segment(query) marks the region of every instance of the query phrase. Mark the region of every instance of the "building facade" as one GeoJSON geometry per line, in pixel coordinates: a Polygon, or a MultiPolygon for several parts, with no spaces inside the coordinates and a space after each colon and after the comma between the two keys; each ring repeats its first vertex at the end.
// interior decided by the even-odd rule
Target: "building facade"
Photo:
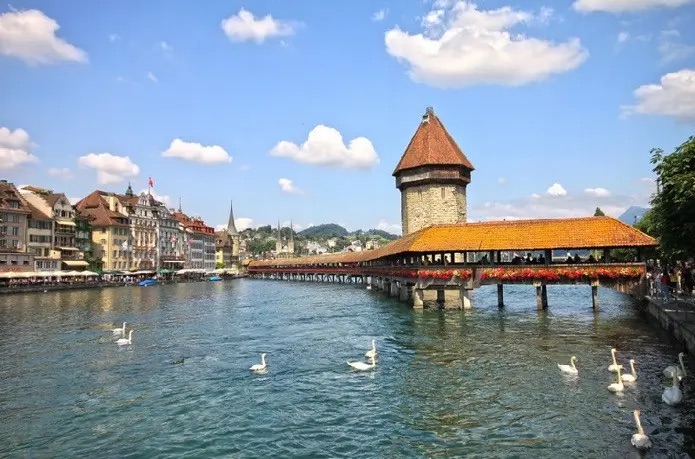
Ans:
{"type": "Polygon", "coordinates": [[[402,235],[406,235],[434,224],[466,223],[467,219],[467,209],[466,188],[470,181],[474,167],[447,131],[431,107],[428,107],[422,120],[393,173],[397,187],[401,192],[402,235]]]}
{"type": "Polygon", "coordinates": [[[33,271],[33,254],[27,252],[27,236],[29,216],[31,212],[26,201],[15,186],[6,180],[0,180],[0,271],[33,271]]]}

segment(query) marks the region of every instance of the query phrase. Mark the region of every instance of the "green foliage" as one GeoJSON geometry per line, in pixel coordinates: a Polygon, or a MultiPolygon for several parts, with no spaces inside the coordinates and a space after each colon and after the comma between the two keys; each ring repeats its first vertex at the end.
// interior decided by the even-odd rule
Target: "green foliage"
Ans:
{"type": "Polygon", "coordinates": [[[348,232],[345,228],[339,225],[332,223],[328,223],[310,227],[298,233],[307,238],[327,238],[347,236],[348,232]]]}
{"type": "Polygon", "coordinates": [[[226,266],[223,265],[225,264],[221,262],[217,262],[216,265],[216,269],[222,269],[226,266]]]}
{"type": "Polygon", "coordinates": [[[273,239],[258,238],[249,240],[247,244],[247,250],[254,255],[259,255],[265,252],[269,252],[275,250],[275,240],[273,239]]]}
{"type": "Polygon", "coordinates": [[[595,211],[594,216],[605,216],[605,213],[599,208],[601,207],[597,207],[595,211]]]}
{"type": "Polygon", "coordinates": [[[651,214],[647,223],[650,231],[657,235],[664,255],[669,259],[684,259],[695,255],[695,137],[691,136],[688,140],[675,149],[671,154],[667,155],[660,149],[651,149],[651,162],[654,166],[659,190],[653,197],[651,202],[652,206],[651,214]]]}

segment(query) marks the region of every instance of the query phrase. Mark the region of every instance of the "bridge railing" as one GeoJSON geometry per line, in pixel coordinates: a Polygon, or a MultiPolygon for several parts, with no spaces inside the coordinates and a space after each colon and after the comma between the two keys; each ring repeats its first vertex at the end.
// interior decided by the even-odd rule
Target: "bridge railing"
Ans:
{"type": "Polygon", "coordinates": [[[248,274],[289,274],[371,276],[409,280],[431,279],[435,281],[467,280],[472,279],[481,283],[529,283],[533,282],[556,283],[584,283],[594,280],[614,280],[639,279],[646,273],[645,263],[583,263],[581,264],[544,265],[470,265],[386,266],[289,266],[283,267],[249,266],[248,274]]]}

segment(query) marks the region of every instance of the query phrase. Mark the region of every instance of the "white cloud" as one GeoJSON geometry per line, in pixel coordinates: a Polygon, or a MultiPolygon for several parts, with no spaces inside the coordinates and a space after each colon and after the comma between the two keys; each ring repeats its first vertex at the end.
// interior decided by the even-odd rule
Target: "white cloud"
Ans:
{"type": "Polygon", "coordinates": [[[68,180],[72,179],[73,177],[72,171],[68,168],[51,168],[49,169],[48,170],[48,174],[54,176],[59,177],[63,179],[68,180]]]}
{"type": "Polygon", "coordinates": [[[156,83],[159,81],[157,77],[152,72],[148,72],[147,74],[147,78],[151,81],[155,83],[156,83]]]}
{"type": "Polygon", "coordinates": [[[303,194],[303,191],[296,187],[293,180],[285,178],[280,178],[278,181],[281,191],[291,194],[303,194]]]}
{"type": "Polygon", "coordinates": [[[81,199],[84,199],[81,197],[68,197],[69,202],[73,205],[77,204],[81,199]]]}
{"type": "Polygon", "coordinates": [[[562,185],[558,183],[554,183],[546,192],[548,195],[557,197],[558,196],[564,196],[568,195],[566,190],[562,185]]]}
{"type": "Polygon", "coordinates": [[[626,12],[640,11],[657,7],[674,8],[693,3],[695,3],[695,0],[575,0],[573,4],[573,8],[578,11],[585,12],[590,12],[599,11],[615,13],[626,12]]]}
{"type": "Polygon", "coordinates": [[[301,231],[305,227],[300,224],[297,223],[290,220],[286,220],[286,221],[281,222],[281,227],[283,228],[292,226],[292,229],[296,232],[301,231]]]}
{"type": "Polygon", "coordinates": [[[507,178],[505,177],[499,177],[497,180],[498,184],[503,185],[507,184],[507,178]]]}
{"type": "Polygon", "coordinates": [[[237,42],[252,41],[261,44],[267,39],[277,37],[290,36],[294,34],[294,25],[289,21],[284,21],[275,19],[269,14],[261,18],[255,18],[252,13],[242,8],[237,14],[224,19],[221,23],[221,27],[230,40],[237,42]]]}
{"type": "Polygon", "coordinates": [[[587,188],[583,191],[588,194],[595,197],[605,197],[610,196],[610,191],[604,188],[597,187],[595,188],[587,188]]]}
{"type": "Polygon", "coordinates": [[[378,164],[379,159],[373,145],[370,140],[364,137],[358,137],[350,141],[346,147],[340,132],[334,128],[323,125],[318,125],[310,132],[306,141],[301,146],[289,141],[281,141],[270,152],[272,156],[288,157],[297,162],[318,165],[355,169],[366,169],[378,164]]]}
{"type": "Polygon", "coordinates": [[[630,36],[629,32],[624,31],[620,31],[617,37],[617,43],[619,44],[627,42],[630,38],[630,36]]]}
{"type": "Polygon", "coordinates": [[[25,164],[38,163],[38,158],[29,152],[31,145],[30,139],[28,134],[25,130],[18,128],[13,131],[5,127],[0,127],[0,170],[12,170],[25,164]]]}
{"type": "Polygon", "coordinates": [[[97,182],[101,185],[106,185],[122,183],[127,179],[137,176],[140,172],[139,166],[132,162],[128,156],[119,156],[108,153],[90,153],[77,159],[79,166],[97,170],[97,182]]]}
{"type": "Polygon", "coordinates": [[[386,52],[408,66],[411,79],[437,87],[450,88],[479,84],[521,85],[542,80],[552,75],[571,71],[583,63],[588,57],[588,52],[582,47],[579,38],[573,38],[565,42],[557,43],[527,36],[521,33],[512,33],[511,29],[516,26],[547,22],[551,14],[550,9],[544,9],[538,14],[505,7],[492,10],[479,10],[474,3],[464,0],[453,2],[435,2],[434,9],[426,14],[422,23],[425,32],[413,35],[396,27],[385,33],[386,52]]]}
{"type": "Polygon", "coordinates": [[[371,18],[373,22],[379,22],[385,19],[388,14],[389,10],[387,9],[381,9],[373,14],[371,18]]]}
{"type": "Polygon", "coordinates": [[[645,114],[671,116],[683,121],[695,121],[695,70],[684,69],[677,72],[669,73],[661,77],[660,84],[650,84],[641,86],[634,91],[636,104],[622,107],[625,115],[638,114],[645,114]]]}
{"type": "Polygon", "coordinates": [[[695,46],[683,43],[680,39],[681,33],[677,30],[673,29],[669,29],[661,32],[659,39],[658,50],[661,56],[661,62],[664,64],[685,59],[686,59],[695,53],[695,46]]]}
{"type": "Polygon", "coordinates": [[[109,40],[112,44],[113,43],[120,40],[120,36],[117,34],[113,33],[109,35],[109,40]]]}
{"type": "Polygon", "coordinates": [[[597,196],[587,193],[581,193],[577,195],[568,194],[555,196],[548,194],[535,194],[530,197],[522,198],[509,201],[500,201],[486,202],[471,209],[469,220],[477,219],[482,220],[498,220],[505,219],[510,220],[536,218],[558,218],[583,217],[593,215],[596,207],[600,207],[607,215],[616,217],[623,213],[630,205],[642,205],[646,199],[636,196],[612,195],[597,196]]]}
{"type": "Polygon", "coordinates": [[[26,10],[24,11],[11,11],[0,15],[0,54],[18,58],[31,65],[42,64],[50,64],[62,61],[87,62],[88,57],[86,52],[57,37],[56,33],[60,27],[57,22],[38,10],[26,10]]]}
{"type": "Polygon", "coordinates": [[[177,157],[185,160],[197,162],[203,164],[209,164],[232,163],[232,158],[223,147],[216,145],[207,146],[194,142],[186,142],[176,137],[171,143],[168,149],[161,154],[165,157],[177,157]]]}
{"type": "Polygon", "coordinates": [[[401,223],[390,223],[384,219],[380,219],[376,226],[377,229],[388,232],[393,234],[400,235],[402,230],[401,223]]]}
{"type": "Polygon", "coordinates": [[[161,41],[159,44],[160,49],[164,52],[171,52],[173,51],[173,47],[165,41],[161,41]]]}
{"type": "Polygon", "coordinates": [[[154,199],[162,203],[169,209],[172,205],[172,200],[170,196],[168,195],[161,195],[155,192],[154,189],[143,189],[137,194],[139,195],[143,193],[147,194],[149,190],[150,194],[154,197],[154,199]]]}

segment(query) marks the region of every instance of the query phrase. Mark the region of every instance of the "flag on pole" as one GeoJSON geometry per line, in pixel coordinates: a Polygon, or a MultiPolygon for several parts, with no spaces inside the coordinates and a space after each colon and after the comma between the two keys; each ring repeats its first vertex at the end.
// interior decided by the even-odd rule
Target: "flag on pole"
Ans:
{"type": "Polygon", "coordinates": [[[154,187],[154,183],[151,177],[151,175],[148,179],[148,185],[151,189],[152,188],[154,187]]]}

